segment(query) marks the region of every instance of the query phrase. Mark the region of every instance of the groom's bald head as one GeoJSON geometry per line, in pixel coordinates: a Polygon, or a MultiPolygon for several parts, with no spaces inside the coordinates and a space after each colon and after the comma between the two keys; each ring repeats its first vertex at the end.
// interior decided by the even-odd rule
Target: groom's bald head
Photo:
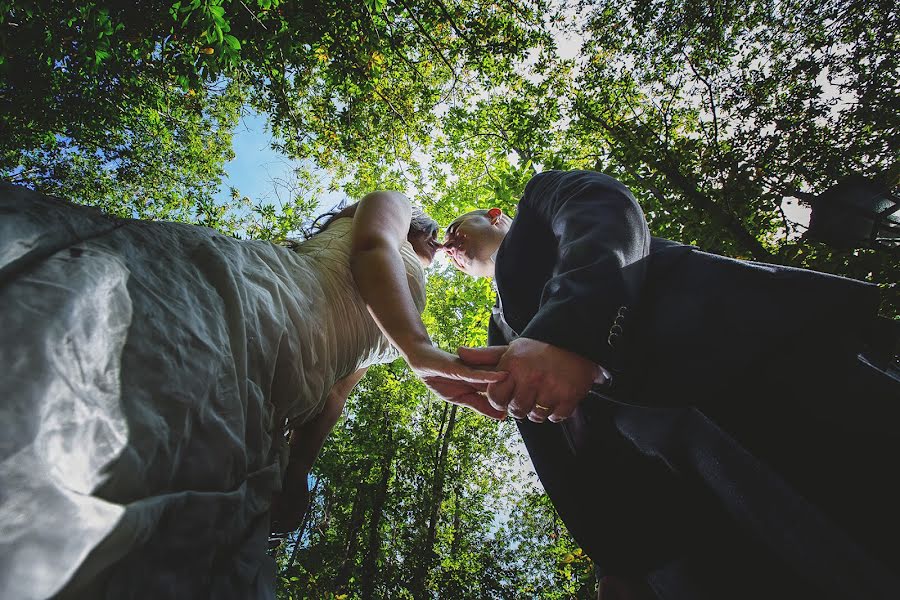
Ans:
{"type": "Polygon", "coordinates": [[[478,216],[487,217],[489,210],[487,209],[477,209],[465,213],[457,217],[448,227],[448,232],[455,225],[469,217],[474,216],[478,216]]]}
{"type": "Polygon", "coordinates": [[[496,207],[488,210],[480,209],[470,211],[456,218],[446,229],[444,249],[451,258],[455,266],[464,273],[477,277],[494,275],[494,264],[493,257],[510,226],[512,220],[496,207]]]}

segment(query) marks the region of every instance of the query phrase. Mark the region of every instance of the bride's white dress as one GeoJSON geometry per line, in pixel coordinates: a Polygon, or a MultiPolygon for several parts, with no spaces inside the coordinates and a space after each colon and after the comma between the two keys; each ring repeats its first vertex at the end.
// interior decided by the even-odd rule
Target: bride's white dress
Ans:
{"type": "MultiPolygon", "coordinates": [[[[286,453],[279,425],[289,418],[301,423],[319,413],[331,384],[359,368],[395,358],[396,353],[375,325],[354,285],[348,262],[351,219],[340,219],[293,251],[269,243],[234,240],[209,229],[172,223],[122,220],[12,186],[0,186],[0,590],[6,600],[45,598],[61,592],[62,598],[274,598],[274,562],[265,555],[271,494],[279,489],[286,453]]],[[[410,245],[401,249],[411,290],[420,311],[424,306],[424,273],[410,245]]]]}

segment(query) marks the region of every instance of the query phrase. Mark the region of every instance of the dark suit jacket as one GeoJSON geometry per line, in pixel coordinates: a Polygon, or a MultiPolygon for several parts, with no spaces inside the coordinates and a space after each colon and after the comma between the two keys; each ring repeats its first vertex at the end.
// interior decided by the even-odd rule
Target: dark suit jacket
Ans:
{"type": "MultiPolygon", "coordinates": [[[[723,564],[713,567],[724,573],[725,564],[764,564],[774,544],[777,557],[763,567],[772,573],[781,568],[795,572],[809,550],[805,541],[788,547],[765,537],[796,528],[795,537],[826,530],[818,544],[840,549],[828,556],[879,582],[884,573],[868,573],[869,559],[816,507],[804,502],[804,495],[819,492],[829,473],[809,477],[809,461],[786,462],[779,458],[804,438],[795,435],[808,419],[811,402],[821,400],[820,388],[856,353],[864,326],[875,317],[879,292],[870,284],[805,270],[733,260],[650,235],[640,207],[625,186],[607,175],[583,171],[540,173],[528,183],[515,218],[496,258],[496,283],[503,313],[490,324],[489,344],[503,344],[516,335],[540,340],[585,356],[612,371],[614,385],[585,400],[577,416],[561,425],[519,422],[519,427],[540,479],[571,533],[598,565],[600,572],[641,577],[679,561],[701,547],[719,543],[723,564]],[[717,534],[748,524],[765,524],[729,552],[717,534]],[[796,487],[781,485],[797,476],[796,487]],[[767,410],[778,406],[777,419],[767,410]],[[685,539],[698,547],[685,549],[685,539]]],[[[828,423],[823,432],[867,430],[866,419],[846,419],[838,401],[816,406],[815,421],[828,423]]],[[[858,590],[853,576],[838,574],[822,585],[858,590]]],[[[821,576],[814,566],[801,579],[821,576]]]]}

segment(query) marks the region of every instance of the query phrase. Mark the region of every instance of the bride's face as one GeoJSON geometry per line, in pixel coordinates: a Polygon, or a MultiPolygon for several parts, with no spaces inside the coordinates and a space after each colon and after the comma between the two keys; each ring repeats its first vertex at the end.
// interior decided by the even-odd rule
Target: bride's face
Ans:
{"type": "Polygon", "coordinates": [[[407,238],[424,267],[429,266],[432,262],[437,251],[441,246],[437,239],[437,230],[435,227],[431,232],[423,231],[419,231],[411,232],[407,238]]]}

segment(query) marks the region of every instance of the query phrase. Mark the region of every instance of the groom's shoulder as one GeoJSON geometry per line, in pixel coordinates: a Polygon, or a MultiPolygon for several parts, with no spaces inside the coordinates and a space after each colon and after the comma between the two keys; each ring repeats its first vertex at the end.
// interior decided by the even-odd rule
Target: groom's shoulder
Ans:
{"type": "Polygon", "coordinates": [[[585,181],[592,180],[618,182],[615,179],[603,173],[597,171],[581,170],[574,169],[572,170],[546,170],[535,174],[529,181],[526,187],[537,185],[545,185],[549,183],[567,183],[575,181],[585,181]]]}
{"type": "Polygon", "coordinates": [[[568,196],[592,189],[604,188],[631,195],[630,191],[622,182],[611,176],[597,171],[581,170],[547,170],[536,174],[527,182],[522,199],[561,194],[568,196]]]}

